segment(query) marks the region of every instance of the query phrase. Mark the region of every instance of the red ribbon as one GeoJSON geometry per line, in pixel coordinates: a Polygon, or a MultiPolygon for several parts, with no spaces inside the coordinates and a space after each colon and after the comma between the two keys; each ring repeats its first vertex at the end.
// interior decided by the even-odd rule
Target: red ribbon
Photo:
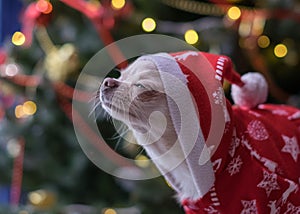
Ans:
{"type": "Polygon", "coordinates": [[[10,196],[10,200],[12,205],[18,205],[20,201],[22,187],[23,169],[24,156],[25,144],[25,140],[22,138],[21,137],[18,141],[19,145],[20,145],[20,149],[19,153],[17,157],[15,157],[14,162],[12,177],[11,191],[10,196]]]}

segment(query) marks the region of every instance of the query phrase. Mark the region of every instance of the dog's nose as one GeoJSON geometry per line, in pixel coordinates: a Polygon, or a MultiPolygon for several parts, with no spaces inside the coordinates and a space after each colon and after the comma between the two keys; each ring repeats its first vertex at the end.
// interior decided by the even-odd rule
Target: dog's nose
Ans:
{"type": "Polygon", "coordinates": [[[117,80],[113,78],[108,78],[104,79],[104,80],[103,84],[105,88],[114,88],[119,86],[120,84],[121,83],[117,80]]]}

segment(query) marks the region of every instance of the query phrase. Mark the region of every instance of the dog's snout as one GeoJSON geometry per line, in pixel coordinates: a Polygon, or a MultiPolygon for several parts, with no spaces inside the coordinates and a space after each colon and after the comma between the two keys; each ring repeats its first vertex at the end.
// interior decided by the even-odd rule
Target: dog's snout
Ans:
{"type": "Polygon", "coordinates": [[[119,81],[113,78],[108,78],[104,79],[104,80],[103,84],[105,88],[114,88],[119,86],[120,85],[119,81]]]}

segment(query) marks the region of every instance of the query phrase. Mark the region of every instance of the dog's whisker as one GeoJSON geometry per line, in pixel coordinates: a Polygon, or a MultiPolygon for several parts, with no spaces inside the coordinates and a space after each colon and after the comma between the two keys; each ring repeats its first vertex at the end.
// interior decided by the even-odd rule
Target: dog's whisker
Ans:
{"type": "Polygon", "coordinates": [[[95,111],[101,104],[101,103],[100,99],[97,103],[96,101],[95,104],[91,110],[88,116],[88,117],[92,117],[91,116],[95,111]]]}
{"type": "Polygon", "coordinates": [[[92,92],[92,96],[91,97],[88,101],[88,103],[90,103],[96,100],[100,97],[100,89],[98,89],[94,92],[92,92]]]}

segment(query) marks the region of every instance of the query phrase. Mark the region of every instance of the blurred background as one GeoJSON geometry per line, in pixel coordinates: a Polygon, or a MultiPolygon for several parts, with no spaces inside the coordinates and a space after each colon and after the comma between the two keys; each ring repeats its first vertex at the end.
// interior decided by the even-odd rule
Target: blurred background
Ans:
{"type": "MultiPolygon", "coordinates": [[[[145,181],[128,181],[114,178],[96,167],[84,154],[77,142],[72,123],[72,98],[77,78],[84,66],[92,56],[107,45],[117,40],[138,34],[151,33],[163,34],[175,37],[187,42],[202,51],[231,56],[238,72],[259,71],[266,77],[270,87],[269,102],[287,104],[300,107],[300,0],[207,0],[203,1],[189,0],[53,0],[0,0],[0,213],[30,214],[35,213],[91,214],[95,213],[112,214],[169,214],[184,213],[173,197],[173,192],[162,177],[145,181]]],[[[118,144],[118,138],[113,138],[115,130],[106,118],[99,118],[99,126],[110,139],[112,144],[118,144]]],[[[145,155],[136,155],[136,149],[119,147],[120,151],[131,155],[133,159],[148,160],[145,155]]],[[[79,91],[79,102],[88,102],[88,95],[83,91],[79,91]]],[[[230,88],[225,83],[224,88],[230,100],[230,88]]],[[[87,139],[93,140],[83,122],[87,139]]],[[[150,167],[146,164],[138,167],[150,167]]]]}

